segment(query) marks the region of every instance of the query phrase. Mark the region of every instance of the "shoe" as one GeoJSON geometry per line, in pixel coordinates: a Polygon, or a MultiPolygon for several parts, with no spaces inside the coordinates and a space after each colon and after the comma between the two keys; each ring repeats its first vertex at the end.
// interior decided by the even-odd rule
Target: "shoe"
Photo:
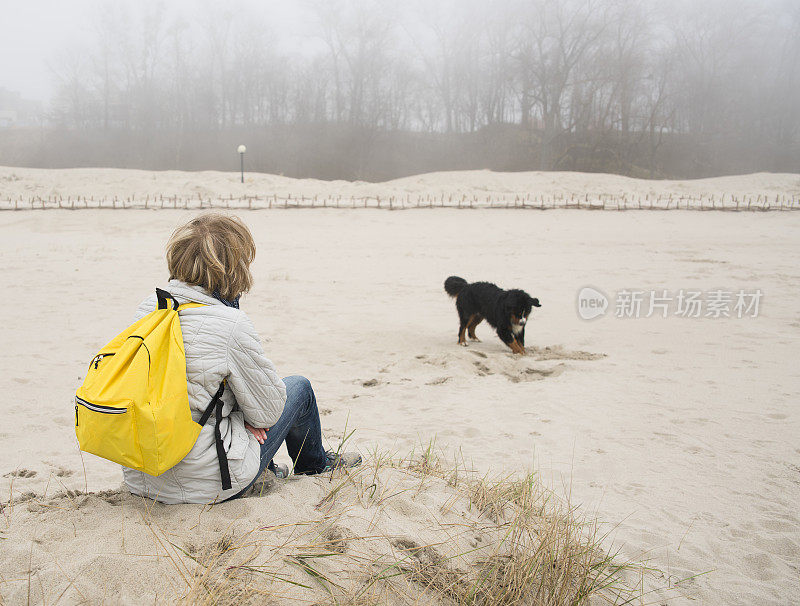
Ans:
{"type": "Polygon", "coordinates": [[[327,463],[325,467],[318,471],[309,470],[307,471],[294,471],[295,475],[316,475],[331,471],[334,469],[346,468],[358,466],[362,461],[361,455],[353,452],[337,453],[333,451],[326,451],[327,463]]]}
{"type": "Polygon", "coordinates": [[[326,451],[328,463],[324,471],[329,471],[333,469],[354,467],[360,465],[362,461],[361,455],[355,452],[349,452],[337,453],[333,451],[326,451]]]}
{"type": "Polygon", "coordinates": [[[267,468],[274,474],[277,479],[284,479],[288,477],[290,471],[288,466],[280,464],[276,464],[271,460],[267,468]]]}

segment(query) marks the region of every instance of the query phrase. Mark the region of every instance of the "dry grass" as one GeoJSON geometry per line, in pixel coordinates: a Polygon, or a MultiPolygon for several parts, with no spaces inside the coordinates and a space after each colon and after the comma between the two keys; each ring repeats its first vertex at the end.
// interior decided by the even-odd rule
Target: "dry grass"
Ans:
{"type": "MultiPolygon", "coordinates": [[[[117,580],[142,601],[188,605],[305,604],[320,606],[351,606],[428,604],[485,606],[649,603],[644,583],[645,567],[617,560],[593,521],[585,519],[564,499],[545,487],[536,475],[483,477],[459,461],[445,462],[431,446],[404,458],[374,451],[360,467],[311,478],[293,478],[263,483],[235,509],[221,504],[205,507],[160,506],[121,491],[98,493],[63,492],[48,498],[19,496],[13,506],[36,516],[54,512],[60,526],[67,515],[77,534],[92,533],[93,508],[102,507],[107,515],[126,517],[120,552],[114,546],[109,553],[121,573],[117,580]],[[139,574],[145,573],[158,588],[142,584],[139,574]],[[186,514],[198,521],[187,527],[186,514]]],[[[41,588],[41,565],[27,562],[28,578],[8,579],[7,583],[25,583],[36,595],[31,603],[85,602],[95,594],[98,580],[83,563],[50,576],[41,588]]]]}
{"type": "Polygon", "coordinates": [[[196,565],[192,584],[180,602],[188,604],[304,603],[322,605],[416,604],[549,605],[597,603],[623,604],[642,597],[643,589],[637,582],[632,587],[622,579],[645,569],[618,561],[604,549],[596,524],[583,520],[573,508],[542,485],[534,473],[523,478],[482,478],[462,465],[444,464],[430,449],[402,460],[374,452],[362,467],[328,476],[325,496],[318,502],[319,519],[258,532],[239,538],[225,537],[215,551],[190,554],[196,565]],[[381,527],[380,518],[400,501],[406,506],[425,495],[429,509],[433,501],[438,506],[418,528],[408,528],[406,533],[393,535],[381,527]],[[422,545],[419,537],[434,538],[422,545]]]}
{"type": "MultiPolygon", "coordinates": [[[[13,504],[35,516],[54,512],[60,526],[71,513],[76,535],[91,533],[92,509],[103,507],[107,517],[116,508],[125,521],[121,549],[109,552],[119,569],[118,582],[141,601],[188,605],[307,604],[316,606],[437,604],[442,605],[475,604],[482,606],[649,603],[643,580],[646,567],[622,561],[608,552],[607,538],[599,534],[597,524],[581,516],[567,501],[545,487],[536,475],[488,477],[480,475],[459,461],[445,461],[430,446],[405,458],[372,452],[361,466],[324,475],[266,482],[254,488],[250,501],[233,508],[219,504],[209,507],[160,506],[117,490],[100,493],[63,492],[46,499],[18,497],[13,504]],[[160,587],[149,587],[141,572],[160,587]],[[193,524],[187,527],[187,512],[193,524]]],[[[40,563],[35,570],[28,556],[27,578],[9,579],[10,583],[26,583],[29,603],[89,602],[96,596],[97,581],[85,565],[47,577],[43,587],[40,563]],[[44,595],[58,594],[54,602],[44,595]]]]}

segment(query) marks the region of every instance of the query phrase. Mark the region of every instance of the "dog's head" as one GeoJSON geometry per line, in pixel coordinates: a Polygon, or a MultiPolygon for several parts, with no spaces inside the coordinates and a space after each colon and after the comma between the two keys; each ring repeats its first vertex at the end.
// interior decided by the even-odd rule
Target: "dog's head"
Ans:
{"type": "Polygon", "coordinates": [[[524,326],[526,323],[533,307],[541,307],[539,300],[530,296],[524,291],[517,289],[507,291],[505,305],[506,311],[510,318],[513,325],[524,326]]]}

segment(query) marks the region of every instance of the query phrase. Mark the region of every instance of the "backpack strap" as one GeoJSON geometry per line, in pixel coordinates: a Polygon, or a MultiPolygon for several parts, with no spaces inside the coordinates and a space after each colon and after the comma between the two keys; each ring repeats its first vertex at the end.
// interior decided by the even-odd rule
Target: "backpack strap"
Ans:
{"type": "Polygon", "coordinates": [[[177,310],[179,312],[183,310],[186,309],[201,307],[205,307],[206,305],[201,303],[191,302],[187,303],[185,303],[178,306],[177,310]]]}
{"type": "Polygon", "coordinates": [[[212,412],[215,412],[215,426],[214,430],[215,438],[215,442],[219,463],[222,486],[223,490],[227,490],[232,487],[227,457],[221,435],[220,425],[222,418],[222,409],[224,405],[221,398],[224,392],[225,386],[224,379],[211,401],[198,422],[202,427],[209,419],[212,412]]]}
{"type": "MultiPolygon", "coordinates": [[[[223,490],[227,490],[232,487],[227,457],[221,435],[220,427],[222,418],[222,411],[224,404],[221,399],[225,388],[225,381],[223,380],[214,396],[199,420],[199,425],[204,426],[210,418],[212,412],[215,412],[215,425],[214,429],[216,450],[219,462],[221,480],[223,490]]],[[[172,310],[176,310],[204,306],[198,303],[187,303],[180,305],[175,297],[163,289],[155,288],[158,301],[158,309],[169,309],[169,300],[172,300],[172,310]]]]}
{"type": "Polygon", "coordinates": [[[171,299],[173,304],[173,310],[178,310],[179,304],[176,298],[168,292],[157,287],[155,290],[158,301],[158,309],[168,309],[168,299],[171,299]]]}

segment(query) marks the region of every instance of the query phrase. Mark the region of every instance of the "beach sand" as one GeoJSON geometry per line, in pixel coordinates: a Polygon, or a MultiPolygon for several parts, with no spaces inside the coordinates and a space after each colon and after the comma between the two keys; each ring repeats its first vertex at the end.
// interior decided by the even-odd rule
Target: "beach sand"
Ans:
{"type": "MultiPolygon", "coordinates": [[[[263,337],[266,353],[282,374],[309,376],[317,393],[326,439],[334,446],[354,428],[349,444],[365,454],[376,448],[403,456],[434,443],[447,456],[458,454],[481,472],[517,474],[537,469],[544,483],[605,526],[608,548],[655,569],[645,587],[662,589],[633,603],[784,604],[800,602],[800,412],[799,339],[800,213],[630,212],[475,210],[321,210],[240,212],[256,238],[255,287],[241,302],[263,337]],[[456,310],[441,285],[450,274],[524,289],[542,301],[527,329],[528,356],[513,356],[484,323],[476,331],[482,342],[458,347],[456,310]],[[615,317],[615,295],[623,290],[763,291],[757,318],[615,317]],[[576,296],[583,286],[593,286],[611,297],[607,316],[586,322],[576,313],[576,296]]],[[[180,211],[52,211],[0,212],[0,256],[5,284],[0,357],[5,376],[0,441],[0,603],[54,603],[63,590],[63,602],[139,603],[181,595],[181,574],[147,556],[156,548],[143,514],[151,516],[174,543],[202,551],[221,536],[308,517],[326,489],[321,479],[280,482],[265,496],[217,506],[154,506],[119,492],[121,474],[116,466],[76,450],[73,395],[94,352],[129,323],[137,303],[166,279],[163,247],[172,229],[196,213],[180,211]],[[112,491],[94,496],[58,496],[66,490],[112,491]]],[[[382,517],[382,532],[410,534],[422,546],[428,508],[411,496],[382,517]]],[[[743,191],[761,192],[767,180],[786,193],[797,193],[798,175],[732,178],[743,191]]],[[[604,175],[573,176],[570,188],[593,183],[603,190],[623,190],[632,180],[604,175]]],[[[76,171],[80,194],[112,191],[102,171],[76,171]]],[[[684,186],[724,192],[731,184],[705,180],[684,186]]],[[[501,177],[477,170],[461,177],[466,185],[488,174],[495,189],[501,177]]],[[[185,172],[180,179],[210,188],[215,185],[185,172]]],[[[27,174],[29,169],[2,169],[3,173],[27,174]]]]}
{"type": "Polygon", "coordinates": [[[693,180],[646,180],[607,174],[567,172],[497,172],[485,170],[432,172],[378,183],[359,181],[326,181],[314,179],[297,179],[274,174],[245,173],[243,184],[238,173],[211,171],[192,172],[176,171],[151,171],[105,168],[65,169],[38,169],[0,166],[0,200],[58,197],[82,197],[108,200],[133,198],[144,201],[145,197],[218,198],[253,196],[304,197],[357,198],[380,196],[385,201],[391,196],[467,198],[493,196],[497,198],[529,195],[533,197],[606,196],[628,197],[661,196],[715,197],[718,203],[724,194],[730,200],[731,196],[795,196],[800,194],[800,174],[762,173],[693,180]]]}

